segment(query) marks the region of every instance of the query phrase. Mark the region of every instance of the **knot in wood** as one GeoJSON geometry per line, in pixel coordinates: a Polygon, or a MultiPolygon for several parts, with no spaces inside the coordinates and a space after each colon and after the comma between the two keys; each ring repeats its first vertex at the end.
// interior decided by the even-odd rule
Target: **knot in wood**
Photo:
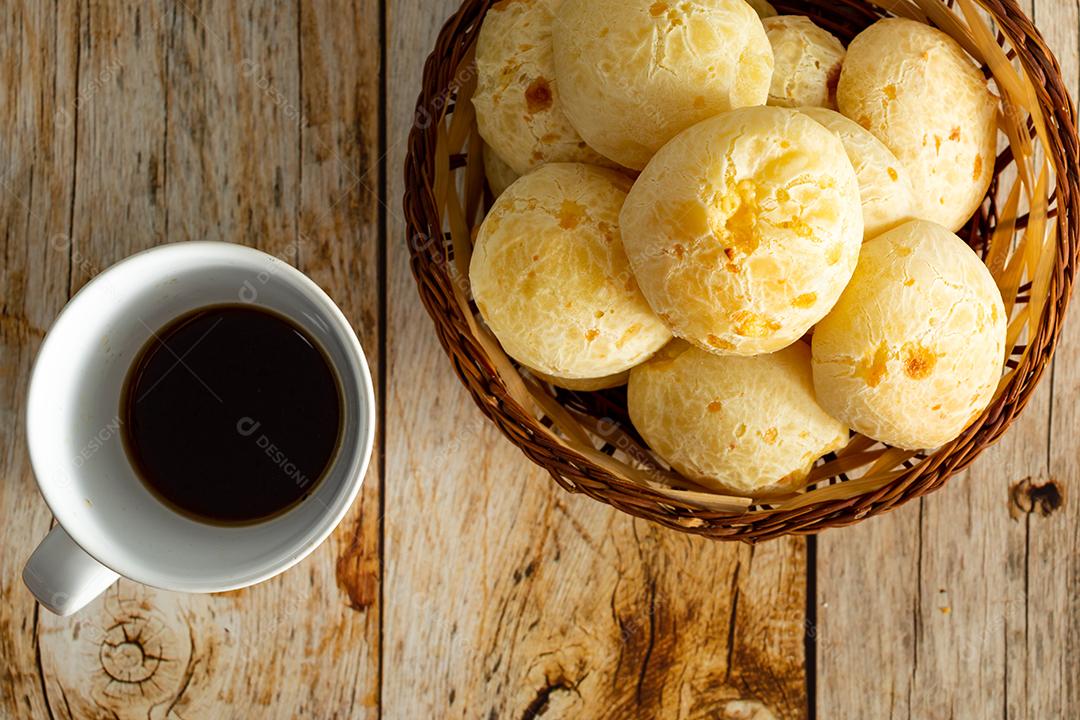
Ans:
{"type": "Polygon", "coordinates": [[[1032,478],[1028,477],[1013,485],[1010,490],[1010,515],[1015,519],[1019,519],[1022,515],[1036,513],[1042,517],[1046,517],[1062,507],[1065,503],[1065,488],[1053,478],[1042,484],[1037,484],[1032,478]]]}
{"type": "Polygon", "coordinates": [[[102,668],[113,680],[122,683],[140,684],[149,681],[157,672],[162,662],[167,660],[163,654],[163,626],[159,621],[139,616],[132,616],[121,619],[107,631],[101,642],[99,656],[102,668]]]}

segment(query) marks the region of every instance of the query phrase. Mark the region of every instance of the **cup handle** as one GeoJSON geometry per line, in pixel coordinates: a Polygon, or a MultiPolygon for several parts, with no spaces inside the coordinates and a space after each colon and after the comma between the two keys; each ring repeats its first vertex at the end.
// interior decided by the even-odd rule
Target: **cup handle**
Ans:
{"type": "Polygon", "coordinates": [[[43,606],[59,616],[68,616],[78,611],[111,586],[119,577],[116,573],[99,563],[74,542],[60,525],[56,525],[36,549],[25,566],[22,575],[25,585],[43,606]]]}

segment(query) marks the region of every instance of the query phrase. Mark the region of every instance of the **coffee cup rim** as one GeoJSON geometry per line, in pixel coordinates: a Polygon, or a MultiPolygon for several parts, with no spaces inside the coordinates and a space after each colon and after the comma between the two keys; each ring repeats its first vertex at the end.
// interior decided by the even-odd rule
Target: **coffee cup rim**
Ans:
{"type": "MultiPolygon", "coordinates": [[[[305,558],[325,541],[344,518],[358,496],[370,463],[375,438],[376,406],[372,379],[364,351],[354,330],[342,311],[318,284],[293,266],[269,254],[247,246],[216,241],[190,241],[157,246],[126,257],[88,281],[68,302],[54,320],[39,349],[31,372],[24,420],[31,464],[39,491],[56,520],[74,542],[99,563],[125,578],[164,590],[197,593],[224,592],[254,585],[284,572],[305,558]],[[334,463],[347,463],[347,488],[304,533],[303,538],[274,561],[268,561],[255,568],[238,568],[234,578],[227,581],[178,577],[137,562],[126,562],[122,555],[85,532],[85,527],[71,515],[70,489],[59,486],[43,474],[41,431],[48,425],[36,417],[36,399],[47,379],[39,373],[42,362],[61,333],[70,332],[66,325],[76,308],[97,287],[129,273],[152,255],[157,261],[170,255],[203,261],[209,266],[221,261],[273,263],[275,276],[280,276],[317,303],[327,320],[333,323],[332,331],[347,349],[350,368],[333,366],[339,376],[348,373],[354,376],[362,416],[359,420],[359,436],[343,438],[334,463]]],[[[148,284],[161,280],[162,273],[141,280],[148,284]]]]}

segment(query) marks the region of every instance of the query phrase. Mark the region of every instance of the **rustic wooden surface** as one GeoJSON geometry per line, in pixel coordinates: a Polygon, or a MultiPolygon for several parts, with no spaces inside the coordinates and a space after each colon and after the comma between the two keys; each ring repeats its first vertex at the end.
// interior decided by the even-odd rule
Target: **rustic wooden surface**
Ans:
{"type": "MultiPolygon", "coordinates": [[[[752,548],[708,543],[659,529],[559,490],[484,422],[452,375],[416,297],[403,243],[401,168],[423,60],[456,0],[321,0],[282,2],[187,0],[11,1],[0,10],[0,513],[0,717],[11,718],[748,718],[1063,718],[1080,716],[1080,512],[1068,492],[1080,482],[1076,437],[1080,436],[1080,322],[1069,324],[1056,367],[1022,421],[967,474],[939,493],[890,515],[811,540],[789,539],[752,548]],[[111,263],[140,248],[194,238],[251,244],[295,263],[327,289],[351,318],[372,362],[385,415],[363,496],[328,544],[285,576],[248,590],[214,596],[182,596],[121,582],[76,618],[59,619],[38,610],[18,578],[22,565],[51,520],[35,489],[26,454],[22,410],[29,369],[43,334],[70,294],[111,263]]],[[[1077,90],[1080,23],[1076,0],[1035,0],[1031,9],[1077,90]]]]}

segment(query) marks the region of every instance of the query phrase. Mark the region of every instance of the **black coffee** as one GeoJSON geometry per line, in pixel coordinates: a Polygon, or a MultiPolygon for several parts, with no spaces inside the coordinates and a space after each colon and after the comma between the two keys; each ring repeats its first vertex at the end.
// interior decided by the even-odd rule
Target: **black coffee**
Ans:
{"type": "Polygon", "coordinates": [[[312,493],[336,453],[342,421],[341,393],[335,373],[320,347],[301,329],[283,317],[248,305],[211,306],[185,315],[158,331],[138,355],[127,379],[122,400],[123,436],[128,453],[146,486],[169,506],[198,520],[216,524],[246,524],[268,519],[293,507],[312,493]]]}

